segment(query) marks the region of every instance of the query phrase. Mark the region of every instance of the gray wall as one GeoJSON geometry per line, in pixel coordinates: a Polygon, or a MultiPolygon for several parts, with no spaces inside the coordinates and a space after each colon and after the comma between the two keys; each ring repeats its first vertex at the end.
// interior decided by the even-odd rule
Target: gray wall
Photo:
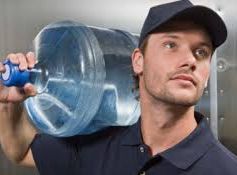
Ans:
{"type": "MultiPolygon", "coordinates": [[[[111,0],[47,0],[0,0],[0,58],[4,58],[9,52],[25,52],[30,50],[32,41],[36,35],[43,27],[51,22],[68,19],[77,21],[89,25],[104,27],[123,29],[135,33],[139,33],[143,21],[150,6],[160,3],[170,1],[164,0],[119,0],[115,1],[111,0]]],[[[236,91],[237,87],[236,65],[237,48],[236,44],[237,36],[237,24],[236,11],[237,1],[233,0],[193,0],[194,3],[207,5],[215,10],[221,15],[228,25],[229,35],[228,39],[224,46],[217,50],[216,54],[213,59],[217,62],[213,66],[214,68],[212,74],[213,80],[217,87],[209,84],[201,101],[196,108],[210,117],[210,123],[215,134],[228,148],[237,154],[237,131],[236,127],[237,123],[236,99],[237,95],[236,91]]],[[[0,175],[6,175],[37,174],[37,170],[15,166],[7,160],[0,150],[0,175]]]]}

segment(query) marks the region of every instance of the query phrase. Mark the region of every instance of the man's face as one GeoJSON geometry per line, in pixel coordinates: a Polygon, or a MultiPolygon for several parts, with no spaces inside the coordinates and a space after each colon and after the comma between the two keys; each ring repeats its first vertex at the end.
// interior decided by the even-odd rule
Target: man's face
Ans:
{"type": "Polygon", "coordinates": [[[134,70],[139,76],[140,82],[139,82],[141,98],[149,99],[155,101],[160,101],[171,104],[187,106],[194,106],[200,98],[202,94],[209,76],[211,56],[213,51],[211,41],[208,34],[202,27],[190,22],[185,22],[171,22],[155,33],[151,34],[147,44],[146,50],[143,56],[140,51],[134,54],[133,62],[134,70]]]}

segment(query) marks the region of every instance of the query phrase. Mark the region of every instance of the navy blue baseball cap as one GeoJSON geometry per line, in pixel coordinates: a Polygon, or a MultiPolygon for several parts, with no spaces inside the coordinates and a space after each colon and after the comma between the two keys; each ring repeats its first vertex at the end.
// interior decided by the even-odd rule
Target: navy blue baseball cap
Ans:
{"type": "Polygon", "coordinates": [[[213,10],[207,7],[193,4],[190,1],[186,0],[179,0],[181,1],[177,1],[160,5],[155,6],[150,9],[142,28],[139,41],[139,47],[140,47],[145,38],[159,28],[159,27],[173,19],[178,18],[182,19],[182,18],[190,20],[196,23],[197,23],[205,28],[209,34],[213,44],[214,49],[224,43],[227,37],[227,30],[226,26],[224,22],[218,14],[213,10]]]}

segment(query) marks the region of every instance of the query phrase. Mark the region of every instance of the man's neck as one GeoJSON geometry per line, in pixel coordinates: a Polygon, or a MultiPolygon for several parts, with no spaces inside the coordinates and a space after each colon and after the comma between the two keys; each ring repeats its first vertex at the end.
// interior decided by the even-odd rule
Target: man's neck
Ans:
{"type": "Polygon", "coordinates": [[[195,129],[197,125],[196,121],[194,117],[194,107],[168,106],[170,105],[158,104],[154,105],[146,103],[141,103],[142,107],[141,120],[141,130],[144,143],[149,146],[151,154],[152,155],[162,152],[172,147],[181,141],[185,138],[195,129]]]}

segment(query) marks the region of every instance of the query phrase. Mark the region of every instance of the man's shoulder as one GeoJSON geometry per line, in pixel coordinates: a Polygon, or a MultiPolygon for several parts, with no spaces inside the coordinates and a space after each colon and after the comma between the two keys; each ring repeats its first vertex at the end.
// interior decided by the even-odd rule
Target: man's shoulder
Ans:
{"type": "Polygon", "coordinates": [[[89,142],[93,140],[97,141],[101,141],[111,139],[117,139],[121,137],[121,135],[122,135],[132,126],[111,126],[106,128],[105,128],[96,132],[90,134],[84,135],[75,136],[75,137],[79,137],[83,142],[89,142]]]}
{"type": "Polygon", "coordinates": [[[96,147],[100,146],[105,145],[108,143],[113,143],[117,144],[118,143],[122,140],[123,136],[131,126],[111,126],[89,134],[77,135],[69,137],[61,138],[58,140],[62,141],[63,139],[63,141],[72,145],[83,147],[91,147],[96,146],[96,147]]]}
{"type": "Polygon", "coordinates": [[[57,137],[46,134],[37,134],[31,145],[32,147],[35,145],[45,145],[49,144],[54,145],[67,145],[71,147],[72,146],[78,146],[82,147],[87,146],[93,147],[91,146],[105,145],[109,142],[120,143],[118,142],[122,141],[123,136],[131,126],[111,126],[89,134],[77,135],[66,137],[57,137]]]}
{"type": "Polygon", "coordinates": [[[221,158],[223,158],[220,160],[227,161],[233,163],[233,165],[235,165],[237,169],[237,156],[234,154],[229,150],[221,143],[218,140],[213,148],[213,152],[214,150],[215,154],[221,158]]]}
{"type": "Polygon", "coordinates": [[[215,141],[217,142],[211,147],[207,153],[203,158],[206,167],[210,168],[213,173],[213,169],[214,170],[216,174],[225,174],[232,175],[236,174],[237,170],[237,156],[230,151],[223,145],[219,141],[215,141]]]}

